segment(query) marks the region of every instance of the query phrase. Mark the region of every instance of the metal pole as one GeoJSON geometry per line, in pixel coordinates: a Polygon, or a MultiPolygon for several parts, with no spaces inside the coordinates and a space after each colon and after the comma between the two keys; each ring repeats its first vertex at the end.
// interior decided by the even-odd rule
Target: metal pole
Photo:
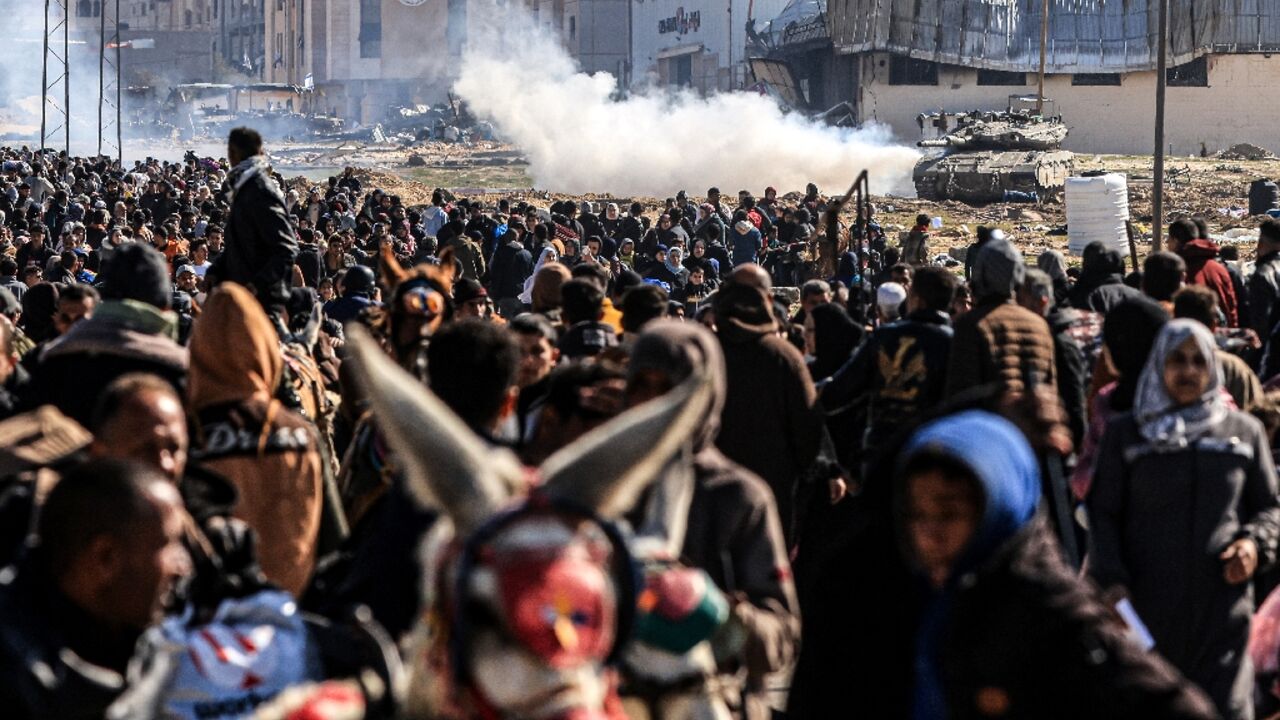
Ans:
{"type": "Polygon", "coordinates": [[[114,6],[115,12],[114,16],[115,30],[114,34],[115,40],[116,101],[117,158],[117,159],[123,169],[122,90],[121,80],[122,76],[122,55],[120,29],[120,0],[115,0],[114,6]]]}
{"type": "Polygon", "coordinates": [[[100,158],[103,154],[104,109],[105,97],[105,79],[106,75],[105,61],[107,50],[106,20],[107,10],[104,3],[101,9],[100,16],[99,76],[97,152],[100,158]]]}
{"type": "Polygon", "coordinates": [[[1168,34],[1168,0],[1160,0],[1159,5],[1157,79],[1155,107],[1153,205],[1152,233],[1152,251],[1159,251],[1162,247],[1163,218],[1164,168],[1165,152],[1164,148],[1167,38],[1168,34]]]}
{"type": "Polygon", "coordinates": [[[66,153],[70,158],[70,133],[71,121],[70,88],[69,34],[71,6],[71,0],[66,0],[63,4],[64,15],[63,22],[63,53],[64,73],[63,77],[64,93],[64,110],[65,114],[64,131],[66,153]]]}
{"type": "Polygon", "coordinates": [[[1044,85],[1047,48],[1047,38],[1049,11],[1049,0],[1043,0],[1042,7],[1042,19],[1040,37],[1038,80],[1038,89],[1036,107],[1036,115],[1043,115],[1044,85]]]}
{"type": "Polygon", "coordinates": [[[733,55],[733,0],[728,0],[728,5],[727,9],[728,17],[728,36],[727,61],[729,72],[729,90],[734,90],[736,75],[734,66],[733,55]]]}
{"type": "Polygon", "coordinates": [[[43,49],[42,64],[41,131],[41,140],[40,145],[42,154],[46,147],[47,108],[48,102],[48,63],[49,45],[48,41],[49,35],[49,22],[50,0],[45,0],[45,7],[44,30],[42,44],[43,49]]]}

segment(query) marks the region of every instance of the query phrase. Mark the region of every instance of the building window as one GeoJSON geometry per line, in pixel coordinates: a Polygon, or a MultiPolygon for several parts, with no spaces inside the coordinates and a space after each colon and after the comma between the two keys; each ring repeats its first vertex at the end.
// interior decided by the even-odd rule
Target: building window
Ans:
{"type": "Polygon", "coordinates": [[[570,40],[576,39],[576,16],[570,16],[569,21],[569,36],[570,40]]]}
{"type": "Polygon", "coordinates": [[[1202,56],[1192,61],[1166,70],[1167,85],[1173,87],[1208,87],[1207,56],[1202,56]]]}
{"type": "Polygon", "coordinates": [[[381,58],[381,10],[382,0],[360,0],[360,27],[359,38],[361,58],[381,58]]]}
{"type": "Polygon", "coordinates": [[[982,69],[978,71],[977,85],[982,86],[1026,86],[1026,73],[982,69]]]}
{"type": "Polygon", "coordinates": [[[80,0],[77,4],[77,17],[90,17],[91,15],[92,8],[90,0],[80,0]]]}
{"type": "Polygon", "coordinates": [[[893,55],[890,60],[890,85],[926,85],[930,86],[938,84],[938,64],[933,62],[904,56],[893,55]]]}
{"type": "Polygon", "coordinates": [[[1121,86],[1121,76],[1117,73],[1078,73],[1073,75],[1072,80],[1072,86],[1121,86]]]}

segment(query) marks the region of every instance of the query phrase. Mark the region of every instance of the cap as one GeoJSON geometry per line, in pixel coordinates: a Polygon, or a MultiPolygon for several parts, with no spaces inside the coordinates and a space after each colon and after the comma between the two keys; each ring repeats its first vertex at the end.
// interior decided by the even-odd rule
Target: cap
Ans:
{"type": "Polygon", "coordinates": [[[175,276],[175,277],[179,277],[186,273],[196,274],[196,270],[194,266],[189,264],[186,264],[179,267],[175,276]]]}
{"type": "Polygon", "coordinates": [[[478,281],[468,278],[463,278],[456,283],[453,289],[455,302],[459,304],[465,303],[480,298],[486,298],[488,294],[485,288],[478,281]]]}

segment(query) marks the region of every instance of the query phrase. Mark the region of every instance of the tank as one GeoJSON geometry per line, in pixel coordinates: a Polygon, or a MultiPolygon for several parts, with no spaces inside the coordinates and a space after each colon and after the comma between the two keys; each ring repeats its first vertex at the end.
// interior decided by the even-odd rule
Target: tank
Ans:
{"type": "Polygon", "coordinates": [[[1026,112],[1003,111],[921,115],[918,119],[922,129],[944,127],[954,124],[954,129],[936,138],[922,140],[918,145],[929,150],[914,168],[913,178],[918,197],[929,200],[958,200],[970,203],[998,202],[1008,198],[1029,199],[1055,199],[1060,196],[1073,169],[1074,153],[1059,149],[1067,134],[1067,128],[1060,118],[1045,118],[1026,112]]]}

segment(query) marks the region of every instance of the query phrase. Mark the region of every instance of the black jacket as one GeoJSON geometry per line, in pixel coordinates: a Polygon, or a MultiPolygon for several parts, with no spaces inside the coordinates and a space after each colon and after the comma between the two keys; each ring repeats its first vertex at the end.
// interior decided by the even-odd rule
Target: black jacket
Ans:
{"type": "Polygon", "coordinates": [[[1084,349],[1068,331],[1079,314],[1071,308],[1053,310],[1046,319],[1054,341],[1057,387],[1076,447],[1081,447],[1087,422],[1085,393],[1090,377],[1089,368],[1084,349]]]}
{"type": "Polygon", "coordinates": [[[490,284],[489,291],[495,300],[499,300],[518,297],[523,290],[524,282],[533,273],[533,262],[531,254],[517,241],[513,241],[499,247],[494,254],[490,270],[490,284]]]}
{"type": "Polygon", "coordinates": [[[1081,304],[1077,304],[1078,297],[1073,295],[1071,306],[1083,310],[1089,310],[1106,315],[1110,309],[1124,301],[1144,297],[1140,291],[1124,284],[1122,278],[1118,275],[1113,275],[1086,296],[1081,304]]]}
{"type": "Polygon", "coordinates": [[[298,252],[298,248],[280,189],[268,175],[258,172],[235,193],[225,233],[224,251],[214,262],[208,272],[216,282],[234,282],[250,288],[265,307],[282,306],[288,298],[293,266],[298,252]]]}
{"type": "Polygon", "coordinates": [[[865,445],[871,448],[886,440],[914,418],[938,404],[943,399],[953,334],[947,315],[934,311],[919,311],[909,315],[902,321],[883,326],[875,331],[845,364],[821,388],[822,404],[828,411],[834,412],[849,405],[865,395],[870,397],[865,445]]]}
{"type": "Polygon", "coordinates": [[[1272,252],[1258,259],[1253,273],[1248,280],[1248,298],[1251,311],[1249,324],[1264,342],[1270,338],[1272,330],[1280,319],[1280,312],[1277,312],[1277,306],[1280,302],[1280,252],[1272,252]]]}

